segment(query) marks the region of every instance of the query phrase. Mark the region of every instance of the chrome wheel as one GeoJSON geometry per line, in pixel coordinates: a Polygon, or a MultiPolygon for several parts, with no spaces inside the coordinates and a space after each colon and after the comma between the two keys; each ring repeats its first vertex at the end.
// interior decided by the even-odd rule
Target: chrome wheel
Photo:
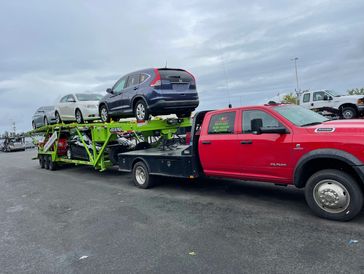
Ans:
{"type": "Polygon", "coordinates": [[[108,118],[108,113],[106,107],[102,107],[100,113],[101,118],[103,122],[107,122],[108,118]]]}
{"type": "Polygon", "coordinates": [[[139,166],[138,166],[135,171],[135,175],[136,181],[137,181],[139,185],[143,185],[146,181],[146,173],[143,167],[139,166]]]}
{"type": "Polygon", "coordinates": [[[315,201],[320,208],[327,212],[332,213],[340,213],[345,211],[348,207],[350,203],[350,195],[347,189],[342,184],[335,180],[329,179],[320,181],[314,188],[313,191],[313,196],[315,201]]]}
{"type": "Polygon", "coordinates": [[[354,114],[352,110],[348,109],[346,110],[344,110],[342,114],[344,119],[352,119],[354,116],[354,114]]]}
{"type": "Polygon", "coordinates": [[[82,123],[83,121],[83,119],[81,111],[77,110],[76,113],[75,117],[76,115],[76,122],[78,123],[82,123]]]}
{"type": "Polygon", "coordinates": [[[139,103],[136,107],[136,115],[138,120],[144,120],[145,118],[145,108],[143,104],[141,103],[139,103]]]}

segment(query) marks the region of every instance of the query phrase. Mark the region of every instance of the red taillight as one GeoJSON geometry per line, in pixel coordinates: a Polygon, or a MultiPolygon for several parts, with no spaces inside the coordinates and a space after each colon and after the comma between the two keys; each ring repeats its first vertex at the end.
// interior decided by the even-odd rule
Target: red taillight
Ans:
{"type": "Polygon", "coordinates": [[[161,79],[158,69],[154,69],[155,75],[155,77],[150,84],[151,87],[160,87],[161,85],[161,79]]]}

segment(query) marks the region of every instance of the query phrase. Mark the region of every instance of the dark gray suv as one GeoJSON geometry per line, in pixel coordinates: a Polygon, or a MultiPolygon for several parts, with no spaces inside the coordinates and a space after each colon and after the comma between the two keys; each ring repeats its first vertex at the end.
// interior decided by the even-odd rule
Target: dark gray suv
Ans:
{"type": "Polygon", "coordinates": [[[160,68],[152,68],[138,71],[128,74],[119,79],[113,87],[106,90],[108,94],[100,100],[99,110],[102,121],[107,122],[112,118],[116,120],[123,117],[130,117],[134,116],[139,120],[148,120],[151,115],[175,114],[179,117],[189,117],[191,113],[199,104],[199,100],[194,76],[190,73],[182,69],[160,68]]]}

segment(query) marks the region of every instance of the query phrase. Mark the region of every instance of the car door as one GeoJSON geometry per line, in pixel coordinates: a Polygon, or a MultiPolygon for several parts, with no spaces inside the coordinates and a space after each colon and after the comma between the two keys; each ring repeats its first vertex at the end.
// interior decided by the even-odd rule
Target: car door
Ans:
{"type": "Polygon", "coordinates": [[[294,167],[290,166],[293,148],[292,145],[292,135],[287,127],[271,114],[263,110],[255,109],[250,109],[241,111],[242,118],[241,120],[242,124],[241,130],[237,137],[239,141],[239,158],[240,172],[246,177],[253,180],[280,181],[289,181],[294,167]],[[267,133],[258,133],[261,127],[267,128],[282,127],[286,127],[287,134],[267,133]]]}
{"type": "Polygon", "coordinates": [[[65,114],[66,116],[66,108],[68,96],[67,94],[66,96],[62,97],[59,103],[58,104],[58,110],[61,117],[61,119],[65,119],[66,118],[65,114]]]}
{"type": "Polygon", "coordinates": [[[126,84],[127,78],[127,76],[124,76],[116,83],[112,89],[112,92],[110,96],[107,101],[109,110],[110,113],[119,114],[121,113],[122,101],[122,92],[126,84]]]}
{"type": "Polygon", "coordinates": [[[72,95],[68,95],[65,103],[62,104],[62,107],[63,119],[68,120],[75,120],[75,112],[76,100],[74,96],[72,95]]]}
{"type": "Polygon", "coordinates": [[[207,119],[208,123],[208,126],[204,126],[200,135],[199,145],[198,146],[201,163],[204,171],[206,175],[211,176],[239,177],[239,172],[238,153],[239,143],[237,138],[236,125],[236,111],[228,110],[229,111],[220,112],[213,114],[207,119]]]}
{"type": "Polygon", "coordinates": [[[128,113],[134,112],[133,111],[131,101],[137,93],[139,88],[140,78],[140,73],[136,74],[129,75],[126,86],[122,93],[122,108],[123,112],[128,113]]]}

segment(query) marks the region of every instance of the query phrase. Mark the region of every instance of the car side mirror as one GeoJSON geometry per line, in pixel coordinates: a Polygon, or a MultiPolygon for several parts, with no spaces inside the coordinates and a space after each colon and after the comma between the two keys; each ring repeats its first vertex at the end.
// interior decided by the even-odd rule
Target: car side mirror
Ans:
{"type": "Polygon", "coordinates": [[[107,93],[112,94],[113,94],[113,90],[111,88],[107,88],[106,91],[107,93]]]}
{"type": "Polygon", "coordinates": [[[263,133],[270,134],[287,134],[288,132],[286,128],[284,127],[261,127],[259,131],[260,134],[265,134],[263,133]]]}

